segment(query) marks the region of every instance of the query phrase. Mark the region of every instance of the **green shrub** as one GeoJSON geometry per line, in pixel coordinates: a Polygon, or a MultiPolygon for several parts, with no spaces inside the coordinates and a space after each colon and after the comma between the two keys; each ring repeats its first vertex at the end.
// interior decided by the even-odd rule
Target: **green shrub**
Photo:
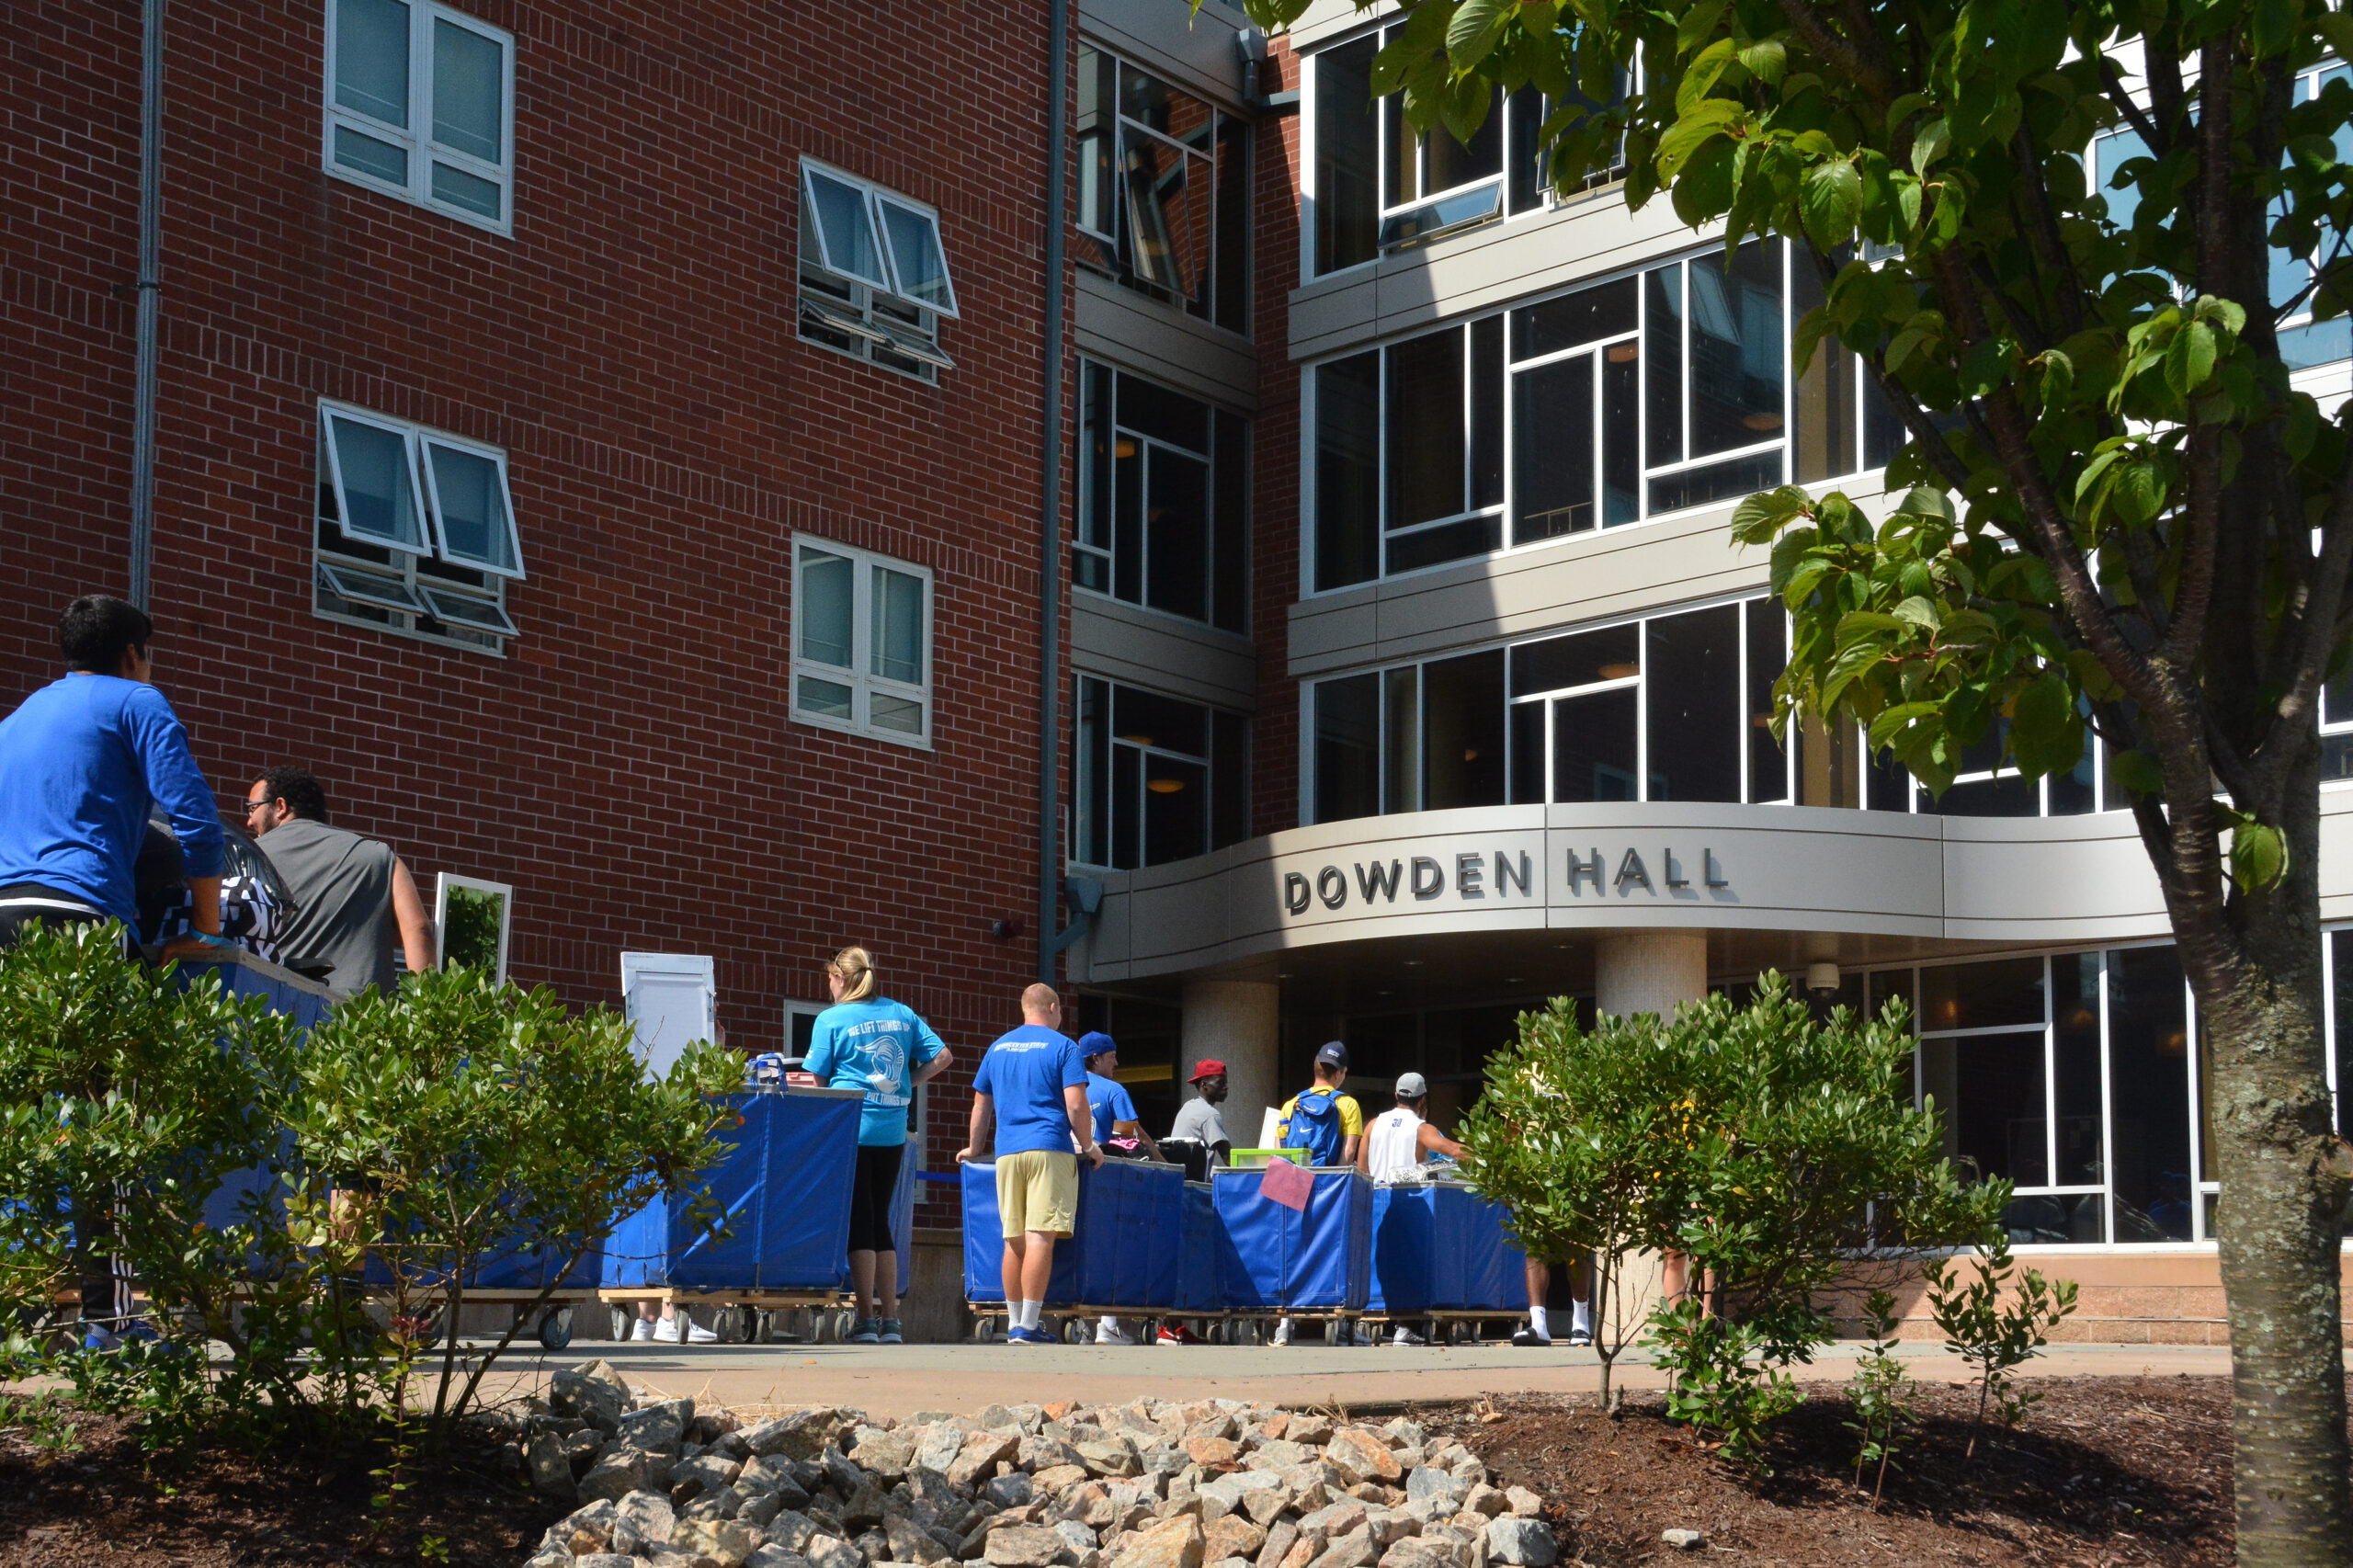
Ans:
{"type": "Polygon", "coordinates": [[[1881,1498],[1888,1471],[1909,1442],[1915,1417],[1913,1400],[1917,1388],[1905,1367],[1891,1353],[1897,1343],[1894,1296],[1884,1290],[1871,1291],[1863,1309],[1868,1345],[1847,1388],[1854,1414],[1844,1425],[1859,1439],[1854,1469],[1859,1490],[1865,1467],[1877,1466],[1871,1495],[1875,1506],[1881,1498]]]}
{"type": "Polygon", "coordinates": [[[2077,1285],[2072,1280],[2049,1281],[2037,1269],[2025,1269],[2006,1302],[2002,1298],[2015,1268],[2006,1233],[2001,1233],[1975,1262],[1974,1278],[1962,1280],[1948,1258],[1930,1258],[1923,1267],[1933,1321],[1947,1336],[1946,1346],[1973,1370],[1981,1393],[1963,1461],[1972,1461],[1989,1403],[2006,1427],[2018,1426],[2042,1394],[2018,1383],[2014,1369],[2040,1354],[2051,1330],[2076,1309],[2077,1285]]]}

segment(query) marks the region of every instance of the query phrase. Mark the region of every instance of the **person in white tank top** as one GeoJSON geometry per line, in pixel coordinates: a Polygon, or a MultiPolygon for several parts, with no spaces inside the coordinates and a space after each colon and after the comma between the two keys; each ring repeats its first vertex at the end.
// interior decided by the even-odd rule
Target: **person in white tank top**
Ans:
{"type": "Polygon", "coordinates": [[[1396,1107],[1370,1122],[1358,1149],[1358,1165],[1376,1184],[1388,1184],[1410,1177],[1432,1152],[1459,1159],[1463,1146],[1441,1133],[1425,1119],[1428,1091],[1426,1079],[1416,1072],[1402,1075],[1395,1085],[1396,1107]]]}

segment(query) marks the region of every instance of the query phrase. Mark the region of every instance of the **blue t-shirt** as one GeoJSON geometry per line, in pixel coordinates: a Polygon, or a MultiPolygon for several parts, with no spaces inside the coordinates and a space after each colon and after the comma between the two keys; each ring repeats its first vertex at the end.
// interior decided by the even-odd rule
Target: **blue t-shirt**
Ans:
{"type": "Polygon", "coordinates": [[[836,1088],[858,1088],[865,1093],[858,1142],[863,1146],[898,1146],[908,1137],[908,1108],[913,1099],[913,1070],[936,1059],[945,1046],[921,1017],[901,1004],[883,998],[836,1004],[817,1016],[802,1069],[836,1088]]]}
{"type": "Polygon", "coordinates": [[[1131,1096],[1123,1085],[1106,1075],[1088,1071],[1086,1075],[1088,1104],[1093,1116],[1095,1137],[1099,1143],[1112,1137],[1115,1122],[1140,1122],[1131,1096]]]}
{"type": "Polygon", "coordinates": [[[995,1040],[981,1061],[974,1081],[974,1091],[993,1096],[997,1125],[995,1146],[997,1156],[1031,1151],[1072,1152],[1072,1128],[1062,1093],[1067,1087],[1085,1085],[1088,1080],[1074,1040],[1045,1026],[1025,1024],[995,1040]]]}
{"type": "Polygon", "coordinates": [[[28,881],[85,901],[136,928],[134,867],[153,803],[160,803],[176,835],[188,878],[218,877],[223,869],[223,837],[216,801],[190,752],[187,733],[166,699],[155,687],[110,676],[66,676],[32,694],[0,726],[0,885],[28,881]]]}

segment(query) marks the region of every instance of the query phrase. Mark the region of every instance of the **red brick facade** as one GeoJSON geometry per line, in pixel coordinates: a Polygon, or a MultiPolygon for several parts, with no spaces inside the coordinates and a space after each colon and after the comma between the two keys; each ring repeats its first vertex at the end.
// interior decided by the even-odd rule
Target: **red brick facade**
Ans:
{"type": "MultiPolygon", "coordinates": [[[[1046,5],[972,0],[853,6],[467,0],[464,10],[515,35],[514,234],[506,238],[322,172],[324,0],[276,0],[235,12],[172,7],[166,68],[163,318],[153,608],[161,631],[159,674],[224,797],[271,762],[308,765],[324,779],[343,822],[393,842],[423,881],[446,869],[515,884],[514,973],[581,1001],[615,1000],[622,949],[712,952],[732,1042],[778,1044],[785,999],[822,1000],[821,960],[846,941],[874,945],[891,992],[928,1016],[969,1067],[1036,971],[1038,609],[1046,5]],[[528,575],[507,597],[522,633],[504,659],[319,619],[311,609],[317,402],[324,396],[505,448],[528,575]],[[931,388],[796,339],[798,161],[806,153],[937,206],[962,313],[941,335],[957,366],[931,388]],[[934,749],[926,752],[787,722],[790,536],[801,529],[933,570],[934,749]]],[[[13,7],[6,49],[0,440],[8,610],[0,619],[0,704],[55,673],[51,626],[66,597],[127,585],[140,9],[34,1],[13,7]]],[[[934,1113],[929,1165],[961,1142],[954,1096],[934,1113]]],[[[1262,575],[1260,616],[1279,615],[1289,588],[1262,575]]]]}

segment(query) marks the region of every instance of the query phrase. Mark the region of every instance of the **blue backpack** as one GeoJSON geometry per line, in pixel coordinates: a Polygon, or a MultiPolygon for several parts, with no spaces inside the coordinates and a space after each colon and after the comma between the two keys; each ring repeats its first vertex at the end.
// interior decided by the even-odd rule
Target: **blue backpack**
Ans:
{"type": "Polygon", "coordinates": [[[1284,1130],[1284,1142],[1288,1147],[1306,1149],[1311,1166],[1330,1166],[1338,1164],[1344,1137],[1335,1092],[1315,1088],[1298,1096],[1284,1130]]]}

